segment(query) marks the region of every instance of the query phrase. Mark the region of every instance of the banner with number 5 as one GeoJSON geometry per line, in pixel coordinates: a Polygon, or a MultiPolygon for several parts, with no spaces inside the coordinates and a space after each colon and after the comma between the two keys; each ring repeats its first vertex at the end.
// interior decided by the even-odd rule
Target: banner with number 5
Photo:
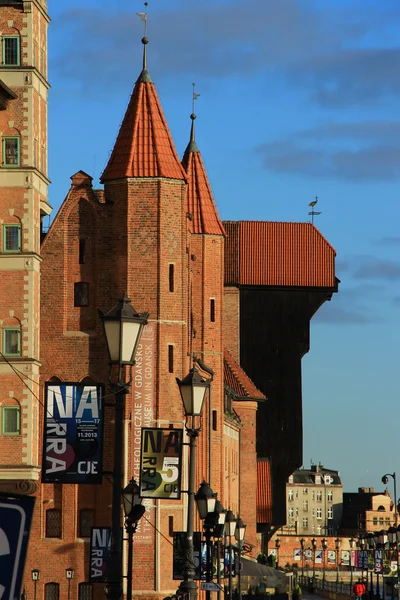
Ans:
{"type": "Polygon", "coordinates": [[[182,457],[183,433],[183,429],[147,428],[142,428],[141,445],[140,484],[140,497],[145,498],[168,499],[179,499],[181,494],[181,479],[182,457]]]}

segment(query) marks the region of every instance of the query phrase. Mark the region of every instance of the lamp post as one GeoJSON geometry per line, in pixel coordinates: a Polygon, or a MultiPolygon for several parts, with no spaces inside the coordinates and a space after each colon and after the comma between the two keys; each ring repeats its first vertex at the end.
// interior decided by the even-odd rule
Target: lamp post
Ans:
{"type": "Polygon", "coordinates": [[[147,323],[148,313],[138,314],[131,305],[131,301],[125,293],[119,300],[117,305],[106,314],[99,310],[99,314],[102,320],[110,359],[110,374],[109,379],[115,395],[114,455],[113,461],[112,514],[110,551],[108,562],[106,592],[107,600],[120,600],[122,593],[122,564],[121,499],[123,452],[123,423],[125,398],[132,380],[132,368],[135,363],[135,356],[142,332],[147,323]],[[129,367],[129,380],[125,382],[124,373],[125,367],[129,367]],[[117,367],[117,379],[113,378],[113,367],[117,367]]]}
{"type": "Polygon", "coordinates": [[[304,548],[305,542],[303,538],[301,538],[300,541],[301,550],[302,562],[302,581],[304,577],[304,548]]]}
{"type": "Polygon", "coordinates": [[[204,401],[206,393],[210,385],[210,380],[204,380],[194,366],[183,380],[176,379],[180,392],[184,408],[186,419],[185,425],[187,434],[189,437],[189,479],[186,542],[185,562],[183,572],[183,579],[179,587],[180,591],[185,594],[187,600],[197,600],[197,586],[194,580],[195,574],[193,544],[194,510],[194,494],[196,459],[196,441],[202,426],[201,418],[204,401]]]}
{"type": "MultiPolygon", "coordinates": [[[[374,540],[374,548],[375,546],[374,555],[374,564],[377,563],[378,553],[377,551],[380,549],[380,533],[378,532],[374,532],[373,536],[374,540]]],[[[379,599],[380,597],[379,573],[379,572],[380,571],[376,570],[376,591],[375,597],[379,599]]],[[[376,569],[376,565],[375,568],[376,569]]]]}
{"type": "Polygon", "coordinates": [[[246,525],[243,521],[239,514],[236,524],[235,537],[238,543],[239,564],[238,569],[238,582],[239,600],[242,600],[241,587],[241,577],[242,563],[241,558],[242,550],[245,534],[246,529],[246,525]]]}
{"type": "MultiPolygon", "coordinates": [[[[212,570],[213,566],[212,557],[213,559],[213,546],[211,540],[214,538],[219,539],[223,533],[226,515],[226,511],[219,500],[215,500],[216,494],[213,493],[210,487],[206,484],[209,488],[209,493],[207,502],[211,507],[213,503],[209,503],[210,498],[214,497],[214,507],[211,511],[208,512],[204,519],[204,508],[201,507],[199,514],[204,521],[203,525],[206,542],[206,581],[211,582],[213,578],[212,570]]],[[[198,503],[201,496],[200,490],[195,496],[196,503],[198,503]]],[[[206,596],[207,600],[210,600],[211,596],[210,590],[206,590],[206,596]]],[[[220,574],[218,571],[217,576],[220,580],[220,574]]]]}
{"type": "Polygon", "coordinates": [[[321,542],[322,546],[323,556],[323,577],[322,584],[323,590],[325,587],[325,580],[326,558],[326,552],[328,545],[326,538],[323,538],[321,542]]]}
{"type": "Polygon", "coordinates": [[[68,583],[68,600],[70,600],[70,590],[71,580],[74,576],[74,569],[70,568],[67,568],[66,571],[66,576],[68,583]]]}
{"type": "Polygon", "coordinates": [[[133,536],[136,531],[139,520],[145,512],[145,508],[142,504],[142,498],[140,498],[140,489],[133,477],[122,491],[123,506],[125,518],[125,529],[128,535],[128,561],[127,584],[127,600],[132,600],[132,579],[133,557],[133,536]]]}
{"type": "Polygon", "coordinates": [[[228,561],[229,569],[228,590],[228,594],[229,600],[232,600],[232,538],[235,534],[236,528],[236,519],[232,511],[228,510],[226,515],[225,526],[225,535],[228,536],[228,561]]]}
{"type": "MultiPolygon", "coordinates": [[[[313,550],[313,580],[315,580],[315,557],[317,542],[315,538],[312,538],[311,542],[313,550]]],[[[314,586],[315,585],[315,581],[313,581],[314,586]]]]}
{"type": "Polygon", "coordinates": [[[370,592],[369,590],[370,599],[372,600],[373,596],[374,596],[373,583],[373,578],[374,566],[375,562],[374,559],[374,555],[375,541],[374,536],[372,533],[368,533],[370,534],[367,534],[367,541],[368,549],[370,550],[372,559],[372,567],[370,573],[370,592]]]}
{"type": "Polygon", "coordinates": [[[278,537],[275,541],[276,555],[276,568],[280,567],[279,566],[279,550],[281,543],[279,538],[278,537]]]}
{"type": "Polygon", "coordinates": [[[340,563],[339,554],[340,546],[341,542],[339,538],[336,538],[335,541],[335,545],[337,561],[337,565],[336,584],[336,592],[338,591],[339,577],[339,573],[340,563]]]}
{"type": "Polygon", "coordinates": [[[353,576],[353,552],[356,546],[356,541],[353,537],[349,539],[350,551],[350,586],[352,592],[353,576]]]}
{"type": "Polygon", "coordinates": [[[34,583],[34,600],[36,600],[37,586],[37,581],[41,580],[40,579],[40,570],[38,569],[33,569],[31,572],[31,576],[34,583]]]}

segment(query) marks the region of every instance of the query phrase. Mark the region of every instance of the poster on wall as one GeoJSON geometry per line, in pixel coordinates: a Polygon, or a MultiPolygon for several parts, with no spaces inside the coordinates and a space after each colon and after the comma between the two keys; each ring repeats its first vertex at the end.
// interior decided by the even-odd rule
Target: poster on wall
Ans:
{"type": "Polygon", "coordinates": [[[315,564],[322,564],[323,560],[323,551],[321,550],[315,550],[315,564]]]}
{"type": "Polygon", "coordinates": [[[349,566],[350,564],[350,552],[347,550],[342,550],[341,553],[341,564],[345,566],[349,566]]]}
{"type": "Polygon", "coordinates": [[[102,583],[106,581],[107,569],[107,563],[110,549],[111,533],[111,527],[91,527],[90,548],[90,559],[89,582],[94,583],[102,583]]]}
{"type": "Polygon", "coordinates": [[[181,494],[181,476],[183,433],[183,429],[143,428],[141,442],[140,487],[140,497],[145,498],[170,499],[179,499],[181,494]]]}
{"type": "Polygon", "coordinates": [[[35,502],[35,498],[28,496],[22,496],[0,493],[0,598],[3,600],[13,600],[18,599],[22,596],[21,592],[29,538],[35,502]]]}
{"type": "Polygon", "coordinates": [[[294,561],[300,561],[301,559],[301,548],[295,548],[294,551],[294,561]]]}
{"type": "Polygon", "coordinates": [[[310,549],[305,549],[304,553],[306,561],[311,561],[312,559],[312,550],[310,549]]]}
{"type": "Polygon", "coordinates": [[[334,550],[328,550],[327,553],[327,563],[330,565],[336,564],[336,551],[334,550]]]}
{"type": "Polygon", "coordinates": [[[104,386],[100,384],[65,383],[57,384],[46,382],[45,387],[44,431],[43,442],[42,483],[98,484],[102,482],[103,432],[103,408],[104,386]]]}

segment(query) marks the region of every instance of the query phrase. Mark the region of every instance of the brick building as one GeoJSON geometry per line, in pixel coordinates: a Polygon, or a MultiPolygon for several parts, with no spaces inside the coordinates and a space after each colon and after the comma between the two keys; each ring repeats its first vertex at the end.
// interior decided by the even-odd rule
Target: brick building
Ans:
{"type": "Polygon", "coordinates": [[[382,492],[375,492],[374,488],[359,488],[357,492],[343,493],[343,517],[341,525],[341,534],[357,536],[361,534],[372,533],[383,529],[387,530],[391,526],[396,524],[396,508],[387,488],[382,492]]]}
{"type": "MultiPolygon", "coordinates": [[[[73,567],[75,574],[70,591],[71,600],[87,600],[104,595],[103,585],[91,587],[88,582],[89,526],[110,524],[111,484],[106,477],[102,485],[40,484],[40,471],[43,421],[43,387],[45,382],[108,382],[108,363],[104,335],[96,309],[110,310],[125,290],[137,311],[151,313],[138,354],[134,385],[127,396],[124,420],[124,482],[138,476],[137,463],[141,426],[184,427],[183,409],[175,379],[185,377],[197,356],[214,371],[211,393],[204,408],[203,427],[199,437],[196,483],[207,480],[225,506],[240,514],[247,524],[246,541],[256,557],[261,542],[257,534],[275,520],[257,501],[256,492],[266,482],[258,481],[257,457],[271,457],[271,489],[275,500],[277,524],[282,521],[282,479],[302,463],[301,358],[308,349],[309,319],[336,290],[333,249],[311,223],[221,223],[195,137],[194,114],[187,149],[180,161],[146,63],[146,38],[144,42],[143,68],[137,80],[112,153],[101,178],[102,188],[93,187],[91,176],[81,171],[74,174],[66,197],[46,236],[41,231],[41,217],[50,212],[47,196],[47,53],[46,30],[49,21],[44,0],[0,0],[2,63],[0,69],[0,120],[2,140],[2,166],[0,172],[0,205],[2,229],[0,320],[2,332],[1,387],[0,489],[37,495],[25,580],[28,597],[34,595],[30,569],[40,569],[37,597],[50,600],[68,597],[65,570],[73,567]],[[149,394],[139,402],[143,370],[148,374],[149,394]],[[283,451],[281,437],[291,436],[283,451]]],[[[180,501],[146,501],[146,514],[135,536],[134,593],[144,598],[162,598],[176,589],[178,582],[172,580],[172,532],[185,529],[186,494],[180,501]]],[[[104,471],[112,471],[114,407],[106,406],[104,471]]],[[[183,489],[187,489],[187,457],[184,453],[183,489]]]]}

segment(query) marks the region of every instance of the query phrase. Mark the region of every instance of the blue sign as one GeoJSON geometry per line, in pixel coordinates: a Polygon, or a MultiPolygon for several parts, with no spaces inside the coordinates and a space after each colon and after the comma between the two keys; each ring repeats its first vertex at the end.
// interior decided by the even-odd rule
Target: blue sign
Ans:
{"type": "Polygon", "coordinates": [[[45,418],[42,475],[42,483],[78,483],[97,484],[102,483],[103,427],[103,401],[104,389],[102,385],[94,385],[70,383],[61,384],[45,383],[45,418]]]}
{"type": "Polygon", "coordinates": [[[359,550],[358,553],[358,567],[362,569],[363,570],[368,570],[368,550],[359,550]]]}
{"type": "Polygon", "coordinates": [[[102,583],[106,582],[107,568],[107,564],[110,550],[111,536],[111,527],[91,527],[90,548],[90,560],[89,581],[93,583],[102,583]]]}
{"type": "Polygon", "coordinates": [[[21,589],[26,556],[34,506],[35,498],[28,496],[12,496],[0,494],[0,600],[19,600],[21,589]]]}

